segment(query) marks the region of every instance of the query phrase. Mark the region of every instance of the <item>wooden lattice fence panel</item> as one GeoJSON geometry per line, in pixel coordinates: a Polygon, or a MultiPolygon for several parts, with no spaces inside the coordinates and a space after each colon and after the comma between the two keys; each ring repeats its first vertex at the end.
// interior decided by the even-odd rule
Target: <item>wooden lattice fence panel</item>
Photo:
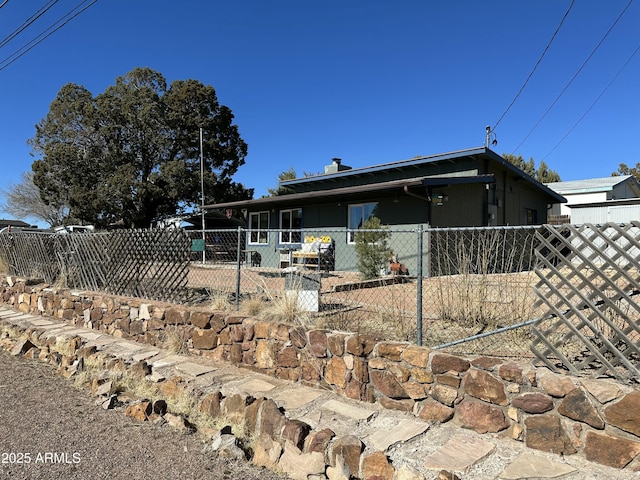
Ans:
{"type": "Polygon", "coordinates": [[[52,235],[44,233],[5,232],[0,235],[0,249],[3,253],[13,274],[33,278],[40,278],[49,283],[53,283],[57,279],[59,272],[59,266],[55,259],[55,243],[52,235]]]}
{"type": "Polygon", "coordinates": [[[565,225],[560,227],[546,226],[538,233],[539,244],[535,252],[537,263],[535,270],[539,279],[535,288],[538,299],[536,307],[543,307],[546,312],[533,327],[534,340],[532,350],[539,362],[556,371],[564,370],[576,375],[611,376],[624,381],[640,381],[640,307],[639,303],[640,221],[624,225],[609,223],[597,226],[590,224],[575,226],[565,225]]]}
{"type": "Polygon", "coordinates": [[[151,299],[179,302],[184,300],[187,288],[191,240],[185,232],[179,229],[154,229],[150,230],[126,230],[113,232],[106,238],[109,261],[107,265],[106,280],[106,290],[112,293],[151,299]]]}
{"type": "Polygon", "coordinates": [[[106,265],[109,259],[107,249],[107,234],[83,234],[54,235],[56,257],[58,261],[61,280],[67,287],[95,290],[103,289],[108,284],[106,269],[106,265]]]}

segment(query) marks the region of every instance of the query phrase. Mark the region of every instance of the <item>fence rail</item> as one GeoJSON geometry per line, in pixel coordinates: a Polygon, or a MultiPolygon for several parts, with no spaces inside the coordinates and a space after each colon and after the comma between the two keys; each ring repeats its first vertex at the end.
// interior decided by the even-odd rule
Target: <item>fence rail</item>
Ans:
{"type": "Polygon", "coordinates": [[[615,370],[636,368],[640,330],[636,325],[639,308],[631,292],[638,286],[639,223],[627,226],[586,227],[564,226],[465,228],[417,228],[359,231],[322,229],[296,232],[276,230],[253,231],[244,229],[193,231],[154,229],[71,235],[23,233],[0,234],[0,252],[12,274],[35,277],[66,286],[174,302],[207,302],[217,308],[240,309],[248,313],[324,328],[371,333],[382,338],[414,342],[456,353],[538,357],[575,373],[588,364],[612,365],[615,370]],[[574,345],[582,335],[591,344],[566,353],[563,343],[574,345]],[[602,347],[624,343],[618,354],[602,347]],[[576,367],[571,355],[583,355],[580,366],[576,367]]]}

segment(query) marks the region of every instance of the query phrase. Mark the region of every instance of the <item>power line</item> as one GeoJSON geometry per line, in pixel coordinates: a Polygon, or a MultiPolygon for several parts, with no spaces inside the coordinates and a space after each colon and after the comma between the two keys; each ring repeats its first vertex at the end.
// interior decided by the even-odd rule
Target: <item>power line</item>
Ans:
{"type": "Polygon", "coordinates": [[[551,45],[554,40],[572,8],[576,0],[572,0],[568,8],[548,43],[523,84],[507,108],[489,132],[493,132],[497,127],[509,111],[525,88],[531,78],[549,49],[551,45]]]}
{"type": "Polygon", "coordinates": [[[10,0],[5,0],[0,4],[0,8],[4,7],[8,2],[10,0]]]}
{"type": "Polygon", "coordinates": [[[0,62],[0,71],[4,69],[27,53],[32,49],[41,43],[57,31],[66,25],[72,20],[85,11],[98,1],[96,0],[92,0],[87,6],[81,7],[89,0],[85,0],[77,5],[63,16],[56,21],[27,43],[0,62]],[[81,8],[79,11],[75,12],[75,11],[81,8]]]}
{"type": "Polygon", "coordinates": [[[19,34],[32,24],[58,2],[60,0],[50,0],[48,4],[45,5],[38,10],[33,15],[23,22],[23,24],[6,37],[0,42],[0,49],[4,46],[19,34]]]}
{"type": "Polygon", "coordinates": [[[618,77],[631,61],[636,54],[640,51],[640,46],[638,46],[628,59],[612,79],[603,90],[597,97],[583,114],[573,125],[554,147],[544,156],[542,160],[545,160],[570,134],[577,126],[587,115],[618,77]]]}
{"type": "Polygon", "coordinates": [[[584,68],[602,44],[630,6],[633,0],[630,0],[619,15],[585,60],[570,80],[561,91],[552,103],[547,109],[534,126],[521,141],[513,151],[513,155],[528,138],[531,134],[538,126],[555,105],[584,68]]]}

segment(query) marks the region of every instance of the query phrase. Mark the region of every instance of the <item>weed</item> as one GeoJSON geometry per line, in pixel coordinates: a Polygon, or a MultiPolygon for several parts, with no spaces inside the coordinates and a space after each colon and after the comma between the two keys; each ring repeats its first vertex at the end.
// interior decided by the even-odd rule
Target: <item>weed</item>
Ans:
{"type": "Polygon", "coordinates": [[[158,386],[158,384],[143,379],[138,375],[132,374],[129,370],[125,369],[124,371],[110,371],[109,375],[113,383],[112,389],[116,392],[125,392],[133,395],[139,398],[143,398],[153,401],[161,398],[158,386]]]}
{"type": "Polygon", "coordinates": [[[163,348],[164,348],[171,353],[176,354],[184,354],[189,352],[189,337],[185,327],[177,325],[168,325],[162,333],[162,338],[163,348]]]}
{"type": "Polygon", "coordinates": [[[259,316],[262,311],[268,306],[268,300],[263,297],[259,296],[249,296],[242,300],[240,304],[240,308],[241,312],[246,314],[250,316],[259,316]]]}
{"type": "Polygon", "coordinates": [[[267,307],[261,310],[259,317],[267,321],[280,322],[294,324],[300,324],[308,327],[311,323],[311,317],[309,312],[303,311],[300,306],[298,290],[290,290],[283,294],[277,295],[270,294],[270,300],[267,307]]]}
{"type": "Polygon", "coordinates": [[[0,255],[0,273],[6,274],[10,274],[11,272],[10,264],[8,260],[4,255],[0,255]]]}
{"type": "Polygon", "coordinates": [[[228,298],[228,294],[224,292],[209,292],[209,300],[206,305],[212,310],[217,311],[228,311],[232,310],[232,305],[228,298]]]}
{"type": "Polygon", "coordinates": [[[294,288],[290,290],[280,291],[269,289],[263,280],[259,281],[254,281],[256,288],[259,292],[263,292],[261,296],[253,297],[243,301],[241,305],[244,311],[260,318],[265,321],[286,323],[307,326],[311,325],[311,315],[301,307],[299,299],[300,292],[300,288],[294,288]]]}

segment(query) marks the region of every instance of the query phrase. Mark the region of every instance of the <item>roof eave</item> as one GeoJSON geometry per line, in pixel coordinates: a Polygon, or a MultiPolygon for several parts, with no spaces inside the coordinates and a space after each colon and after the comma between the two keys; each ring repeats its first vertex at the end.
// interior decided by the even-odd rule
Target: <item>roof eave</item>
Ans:
{"type": "Polygon", "coordinates": [[[552,197],[557,201],[552,203],[567,203],[567,199],[542,183],[538,181],[519,168],[512,164],[495,152],[487,148],[486,149],[486,154],[491,157],[491,158],[522,179],[531,183],[552,197]]]}

